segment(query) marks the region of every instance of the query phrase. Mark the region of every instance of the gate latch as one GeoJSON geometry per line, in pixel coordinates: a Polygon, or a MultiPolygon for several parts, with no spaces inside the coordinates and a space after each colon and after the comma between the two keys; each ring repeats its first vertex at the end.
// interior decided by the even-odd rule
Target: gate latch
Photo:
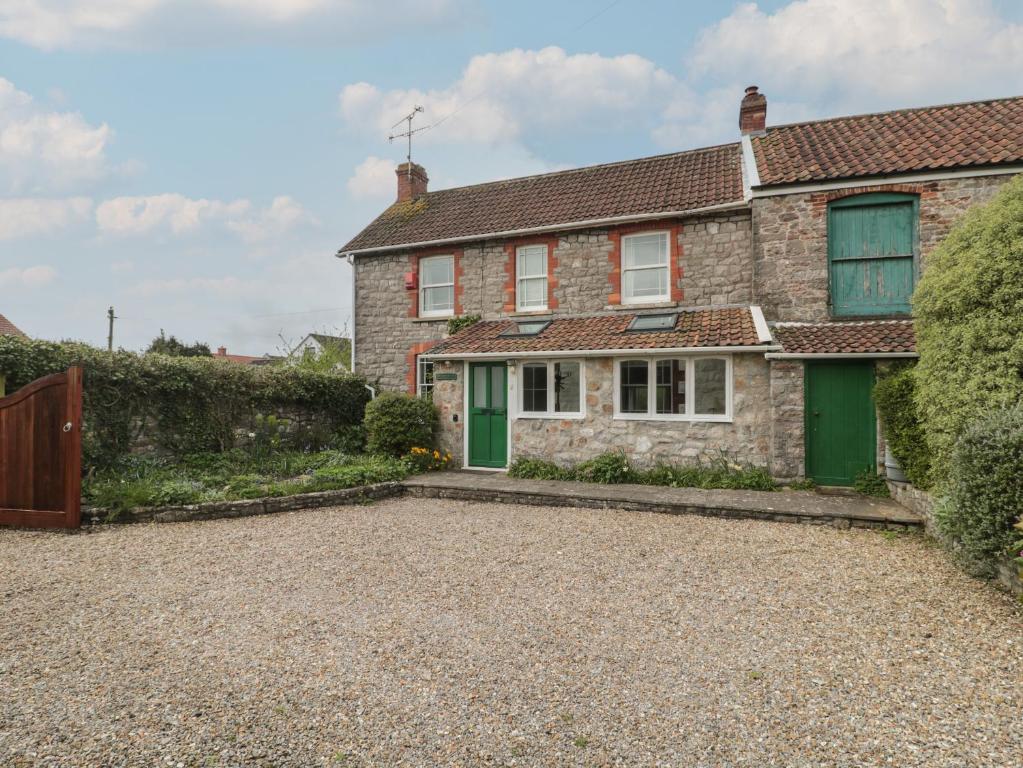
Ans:
{"type": "Polygon", "coordinates": [[[69,433],[72,429],[73,427],[72,422],[68,422],[64,424],[63,428],[63,432],[65,433],[69,433]]]}

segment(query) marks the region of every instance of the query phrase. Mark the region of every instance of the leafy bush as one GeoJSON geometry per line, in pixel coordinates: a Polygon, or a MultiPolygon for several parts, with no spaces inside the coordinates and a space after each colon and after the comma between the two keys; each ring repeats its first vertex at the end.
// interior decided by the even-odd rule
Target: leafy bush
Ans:
{"type": "Polygon", "coordinates": [[[659,464],[646,471],[638,473],[637,481],[645,484],[675,487],[692,487],[708,489],[759,490],[768,491],[776,490],[776,484],[767,469],[749,464],[738,464],[722,456],[707,462],[699,462],[692,464],[659,464]]]}
{"type": "Polygon", "coordinates": [[[931,453],[919,420],[916,400],[914,396],[916,387],[915,367],[903,365],[895,367],[880,375],[872,393],[879,412],[886,442],[908,478],[918,488],[925,489],[930,488],[931,453]]]}
{"type": "Polygon", "coordinates": [[[1009,550],[1018,534],[1014,527],[1023,507],[1023,404],[1008,410],[993,412],[969,424],[955,444],[951,458],[947,497],[937,510],[936,519],[940,531],[953,545],[971,571],[984,575],[993,574],[995,561],[1009,550]]]}
{"type": "Polygon", "coordinates": [[[95,469],[113,466],[125,456],[143,433],[163,452],[179,457],[192,453],[226,452],[236,446],[239,432],[252,431],[257,414],[297,408],[312,414],[321,426],[321,434],[289,433],[288,447],[315,450],[362,421],[368,393],[361,378],[350,375],[318,373],[287,366],[274,367],[234,365],[211,358],[141,355],[123,350],[111,353],[83,344],[70,342],[55,343],[0,335],[0,371],[6,375],[9,393],[43,376],[63,371],[75,363],[84,369],[84,423],[83,446],[86,466],[95,469]]]}
{"type": "Polygon", "coordinates": [[[611,484],[619,484],[633,482],[636,478],[636,474],[623,451],[608,451],[581,463],[575,467],[574,474],[576,479],[588,482],[611,484]]]}
{"type": "Polygon", "coordinates": [[[883,498],[891,497],[885,478],[879,475],[874,470],[863,470],[854,478],[853,489],[857,492],[866,495],[883,498]]]}
{"type": "Polygon", "coordinates": [[[366,405],[364,422],[367,434],[367,450],[372,453],[398,457],[409,453],[413,447],[433,447],[439,423],[438,410],[430,400],[392,392],[384,392],[366,405]]]}
{"type": "Polygon", "coordinates": [[[448,318],[447,329],[449,335],[454,335],[464,329],[473,325],[481,320],[480,314],[471,314],[448,318]]]}
{"type": "Polygon", "coordinates": [[[813,479],[807,478],[803,478],[789,483],[788,486],[791,490],[795,490],[799,491],[802,490],[811,491],[816,489],[817,485],[813,479]]]}
{"type": "Polygon", "coordinates": [[[575,473],[570,469],[564,468],[550,461],[531,458],[518,458],[509,466],[508,475],[514,478],[548,480],[575,480],[575,473]]]}
{"type": "Polygon", "coordinates": [[[927,267],[913,297],[919,359],[915,397],[926,438],[934,457],[934,466],[945,478],[956,438],[970,421],[994,410],[1010,407],[1023,399],[1023,175],[1005,184],[991,203],[971,210],[928,258],[927,267]]]}

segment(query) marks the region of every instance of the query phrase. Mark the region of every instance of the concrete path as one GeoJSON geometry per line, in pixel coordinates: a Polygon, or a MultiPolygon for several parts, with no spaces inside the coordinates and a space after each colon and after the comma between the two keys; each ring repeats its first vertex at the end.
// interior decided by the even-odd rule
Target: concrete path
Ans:
{"type": "Polygon", "coordinates": [[[403,484],[410,495],[545,506],[566,506],[621,509],[679,514],[692,514],[833,525],[837,527],[866,527],[899,529],[922,526],[920,517],[893,501],[856,495],[826,495],[811,491],[760,491],[714,490],[638,485],[608,485],[567,481],[514,479],[503,473],[463,471],[449,471],[424,474],[407,479],[403,484]]]}

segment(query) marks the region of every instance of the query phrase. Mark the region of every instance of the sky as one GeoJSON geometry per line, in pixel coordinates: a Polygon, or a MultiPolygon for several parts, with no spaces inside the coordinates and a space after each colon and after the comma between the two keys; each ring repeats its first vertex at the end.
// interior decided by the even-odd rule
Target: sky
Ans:
{"type": "Polygon", "coordinates": [[[278,353],[312,332],[343,332],[351,316],[350,268],[333,254],[395,198],[395,169],[407,148],[386,138],[401,117],[420,104],[412,158],[427,168],[431,190],[736,141],[738,108],[744,87],[755,82],[768,97],[768,124],[916,106],[1023,94],[1023,4],[1013,0],[785,0],[738,3],[655,0],[564,0],[559,2],[458,0],[0,0],[0,312],[33,337],[106,344],[108,306],[116,308],[115,346],[141,350],[160,332],[242,354],[278,353]]]}

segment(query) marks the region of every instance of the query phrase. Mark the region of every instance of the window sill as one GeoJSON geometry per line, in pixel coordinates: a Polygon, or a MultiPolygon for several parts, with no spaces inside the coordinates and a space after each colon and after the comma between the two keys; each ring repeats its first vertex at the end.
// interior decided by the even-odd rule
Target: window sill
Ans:
{"type": "Polygon", "coordinates": [[[665,302],[638,303],[607,305],[603,308],[607,311],[632,311],[652,309],[670,309],[679,307],[681,303],[669,301],[665,302]]]}
{"type": "Polygon", "coordinates": [[[448,315],[430,316],[411,318],[411,322],[416,323],[422,323],[445,322],[454,316],[452,313],[448,315]]]}
{"type": "Polygon", "coordinates": [[[517,413],[513,418],[517,420],[536,420],[538,421],[545,420],[553,421],[566,420],[582,421],[587,417],[585,413],[544,414],[534,413],[517,413]]]}
{"type": "Polygon", "coordinates": [[[548,308],[541,308],[543,309],[529,310],[517,310],[507,315],[509,317],[538,317],[550,316],[552,314],[548,308]]]}
{"type": "Polygon", "coordinates": [[[623,414],[617,413],[613,415],[613,420],[630,421],[665,422],[719,423],[732,423],[733,417],[725,415],[719,416],[687,416],[663,414],[656,415],[640,414],[623,414]]]}

